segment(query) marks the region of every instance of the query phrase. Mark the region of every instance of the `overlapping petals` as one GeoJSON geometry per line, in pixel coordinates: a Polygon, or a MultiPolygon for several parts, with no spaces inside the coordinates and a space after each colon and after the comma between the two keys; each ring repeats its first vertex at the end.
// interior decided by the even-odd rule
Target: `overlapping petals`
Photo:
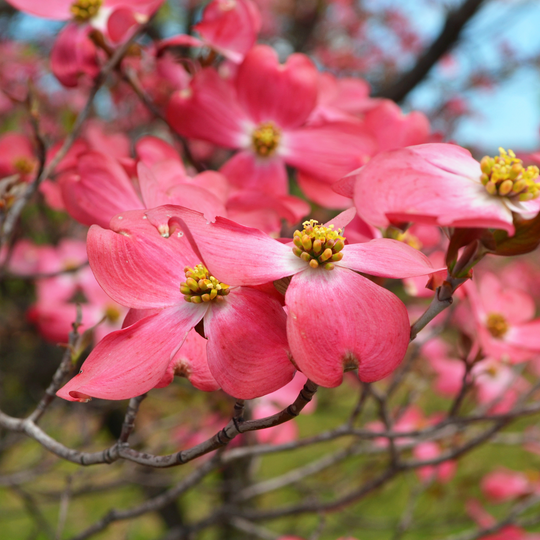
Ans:
{"type": "Polygon", "coordinates": [[[378,227],[386,227],[393,223],[413,221],[437,224],[442,226],[496,228],[505,230],[510,234],[514,233],[512,211],[521,211],[528,214],[539,204],[537,200],[516,204],[503,197],[489,194],[480,181],[481,173],[480,165],[465,149],[449,144],[426,144],[380,153],[361,169],[354,172],[354,201],[360,215],[369,223],[378,227]]]}
{"type": "MultiPolygon", "coordinates": [[[[168,206],[147,212],[149,221],[161,230],[174,232],[179,226],[197,247],[207,267],[217,276],[227,276],[231,284],[256,285],[293,275],[285,296],[285,303],[288,312],[287,335],[296,366],[315,382],[325,386],[338,386],[346,369],[358,369],[360,378],[367,381],[378,380],[392,371],[403,359],[409,339],[409,324],[406,309],[397,297],[348,268],[348,253],[351,260],[350,268],[387,277],[409,277],[413,275],[428,275],[435,271],[427,257],[405,244],[387,240],[378,240],[365,244],[344,246],[343,257],[334,269],[314,268],[293,253],[291,247],[274,240],[259,231],[241,226],[227,219],[219,218],[213,223],[208,223],[201,214],[185,209],[168,206]]],[[[344,218],[336,218],[335,223],[342,226],[353,218],[355,211],[347,211],[344,218]]]]}
{"type": "MultiPolygon", "coordinates": [[[[286,335],[285,316],[280,301],[259,289],[234,288],[217,303],[210,301],[188,302],[179,287],[186,281],[185,267],[193,268],[202,262],[198,251],[191,248],[188,235],[179,230],[166,230],[162,227],[154,227],[143,211],[130,211],[114,217],[108,230],[93,225],[88,235],[88,251],[90,263],[98,281],[106,292],[121,304],[131,308],[129,325],[109,335],[94,350],[82,366],[82,371],[60,391],[59,396],[72,400],[84,400],[90,397],[121,399],[135,396],[170,382],[174,373],[189,376],[196,370],[193,382],[206,390],[220,386],[236,397],[245,399],[257,397],[276,390],[292,379],[295,369],[291,363],[286,335]],[[192,358],[200,344],[191,344],[187,351],[179,352],[187,334],[203,319],[207,345],[206,351],[208,370],[204,369],[206,358],[192,358]]],[[[194,212],[199,217],[206,223],[204,215],[194,212]]],[[[157,211],[168,211],[171,207],[163,207],[157,211]]]]}

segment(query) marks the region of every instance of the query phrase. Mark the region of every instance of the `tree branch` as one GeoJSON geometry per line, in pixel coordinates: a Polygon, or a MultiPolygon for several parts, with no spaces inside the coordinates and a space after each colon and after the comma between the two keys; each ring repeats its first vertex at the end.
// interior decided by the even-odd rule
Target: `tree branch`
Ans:
{"type": "Polygon", "coordinates": [[[465,0],[461,6],[448,14],[443,30],[438,37],[419,59],[416,64],[411,70],[404,74],[396,81],[391,82],[388,86],[376,93],[374,97],[378,97],[387,98],[399,103],[424,79],[431,69],[452,47],[458,40],[464,27],[475,14],[484,2],[484,0],[465,0]]]}

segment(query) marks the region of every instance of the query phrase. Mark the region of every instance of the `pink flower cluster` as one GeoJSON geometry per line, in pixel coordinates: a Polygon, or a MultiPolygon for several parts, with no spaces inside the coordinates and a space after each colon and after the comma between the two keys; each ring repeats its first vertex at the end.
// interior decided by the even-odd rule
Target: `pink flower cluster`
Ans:
{"type": "MultiPolygon", "coordinates": [[[[361,381],[374,382],[391,374],[405,357],[410,337],[409,313],[402,300],[383,286],[386,279],[405,279],[405,290],[414,297],[429,296],[446,278],[447,251],[464,252],[453,248],[452,235],[456,229],[494,229],[513,235],[518,221],[534,218],[540,208],[538,168],[526,166],[510,151],[476,161],[465,148],[434,141],[427,118],[417,111],[404,115],[393,101],[370,98],[366,81],[323,74],[306,54],[294,53],[281,63],[276,50],[256,42],[264,20],[251,0],[214,0],[206,6],[195,29],[199,37],[182,34],[158,41],[122,61],[117,74],[139,73],[143,92],[155,100],[172,132],[131,138],[97,121],[89,122],[40,190],[49,206],[90,227],[87,243],[89,266],[107,297],[97,290],[89,269],[40,279],[32,317],[48,339],[65,340],[67,324],[61,310],[72,312],[76,295],[84,295],[85,324],[94,325],[103,317],[112,323],[127,311],[121,330],[102,326],[104,337],[60,395],[69,400],[129,398],[170,383],[175,374],[187,377],[195,387],[208,392],[220,388],[237,398],[260,398],[284,388],[297,372],[326,388],[341,385],[344,372],[356,370],[361,381]],[[331,220],[308,219],[312,202],[325,209],[347,209],[331,220]],[[181,64],[172,53],[181,47],[190,51],[181,64]],[[300,190],[289,190],[293,179],[300,190]]],[[[456,319],[474,344],[462,358],[436,340],[423,346],[442,395],[454,395],[469,364],[478,403],[496,411],[509,409],[528,383],[512,372],[511,364],[535,359],[539,350],[533,300],[522,291],[502,288],[494,275],[485,272],[478,285],[468,282],[459,294],[464,298],[456,319]]],[[[159,9],[162,0],[82,0],[44,4],[30,0],[12,0],[13,5],[31,14],[68,22],[52,48],[51,69],[66,87],[94,79],[113,49],[124,42],[159,9]]],[[[21,184],[32,180],[36,167],[34,143],[23,134],[11,133],[0,138],[0,175],[21,184]]],[[[39,249],[20,242],[9,265],[16,274],[18,261],[39,249]]],[[[120,108],[125,89],[119,85],[111,94],[120,108]]],[[[432,457],[440,449],[426,446],[416,450],[432,457]]],[[[60,146],[59,141],[47,154],[49,164],[60,146]]],[[[64,244],[43,249],[63,253],[64,244]]],[[[275,400],[258,404],[273,411],[275,400]]],[[[53,272],[37,266],[31,273],[53,272]]],[[[439,469],[423,473],[445,475],[439,469]]]]}

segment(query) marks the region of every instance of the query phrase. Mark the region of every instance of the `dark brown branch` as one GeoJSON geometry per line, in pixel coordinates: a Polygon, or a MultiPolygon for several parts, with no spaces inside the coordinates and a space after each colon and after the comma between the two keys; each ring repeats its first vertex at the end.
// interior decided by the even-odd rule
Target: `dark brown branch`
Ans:
{"type": "Polygon", "coordinates": [[[118,441],[120,444],[124,444],[128,442],[129,437],[134,429],[134,425],[135,419],[139,409],[141,402],[146,398],[146,394],[140,396],[132,398],[129,403],[128,407],[122,427],[121,434],[118,441]]]}
{"type": "Polygon", "coordinates": [[[129,509],[123,510],[110,510],[104,517],[81,533],[72,538],[72,540],[84,540],[105,529],[113,522],[134,518],[149,512],[157,511],[176,499],[182,494],[203,480],[207,474],[208,474],[218,466],[220,462],[220,455],[218,454],[195,470],[175,486],[161,494],[129,509]]]}
{"type": "Polygon", "coordinates": [[[464,27],[475,14],[484,2],[484,0],[465,0],[461,6],[448,14],[443,30],[437,38],[418,60],[415,66],[396,81],[391,82],[387,87],[381,89],[374,97],[381,97],[390,99],[399,103],[424,79],[431,69],[453,46],[458,40],[464,27]]]}
{"type": "MultiPolygon", "coordinates": [[[[140,452],[132,449],[122,441],[102,451],[93,453],[80,452],[63,445],[51,437],[38,427],[30,418],[24,419],[13,418],[0,411],[0,426],[10,431],[21,432],[32,438],[51,452],[68,461],[86,466],[113,462],[122,459],[157,468],[166,468],[180,465],[225,446],[234,438],[240,434],[276,426],[295,418],[310,401],[317,390],[318,386],[308,381],[293,404],[274,415],[256,420],[242,421],[243,402],[237,402],[233,419],[224,428],[211,438],[187,450],[164,456],[158,456],[140,452]]],[[[129,425],[130,421],[128,417],[124,424],[129,425]]],[[[132,414],[133,409],[128,409],[128,415],[132,414]]]]}

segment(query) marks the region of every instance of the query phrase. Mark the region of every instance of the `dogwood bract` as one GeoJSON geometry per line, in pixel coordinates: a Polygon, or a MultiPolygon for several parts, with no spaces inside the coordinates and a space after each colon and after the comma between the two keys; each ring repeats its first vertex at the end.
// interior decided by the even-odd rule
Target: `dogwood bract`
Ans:
{"type": "MultiPolygon", "coordinates": [[[[286,335],[286,316],[279,301],[274,297],[259,290],[243,286],[235,276],[212,270],[211,275],[180,230],[166,239],[146,220],[145,211],[128,211],[112,219],[109,231],[93,225],[88,234],[88,252],[90,264],[100,285],[118,303],[136,310],[149,310],[140,320],[104,338],[85,361],[80,372],[59,391],[58,395],[68,400],[84,401],[91,397],[110,399],[125,399],[139,395],[157,386],[163,386],[171,381],[173,372],[180,367],[184,375],[206,369],[199,357],[186,369],[184,357],[182,366],[177,366],[177,354],[189,331],[204,319],[204,332],[207,339],[207,361],[211,374],[225,391],[238,398],[249,399],[269,393],[282,387],[292,379],[295,369],[290,361],[286,335]]],[[[205,385],[199,389],[216,389],[205,385]]]]}
{"type": "Polygon", "coordinates": [[[391,223],[416,222],[432,223],[440,226],[493,228],[506,230],[510,235],[514,234],[513,213],[521,214],[525,219],[533,218],[540,209],[538,168],[534,166],[525,168],[512,152],[500,149],[500,156],[492,157],[486,156],[478,163],[467,150],[456,145],[443,143],[413,146],[381,153],[372,159],[368,164],[354,172],[336,186],[338,193],[351,196],[361,217],[374,226],[387,228],[391,223]]]}

